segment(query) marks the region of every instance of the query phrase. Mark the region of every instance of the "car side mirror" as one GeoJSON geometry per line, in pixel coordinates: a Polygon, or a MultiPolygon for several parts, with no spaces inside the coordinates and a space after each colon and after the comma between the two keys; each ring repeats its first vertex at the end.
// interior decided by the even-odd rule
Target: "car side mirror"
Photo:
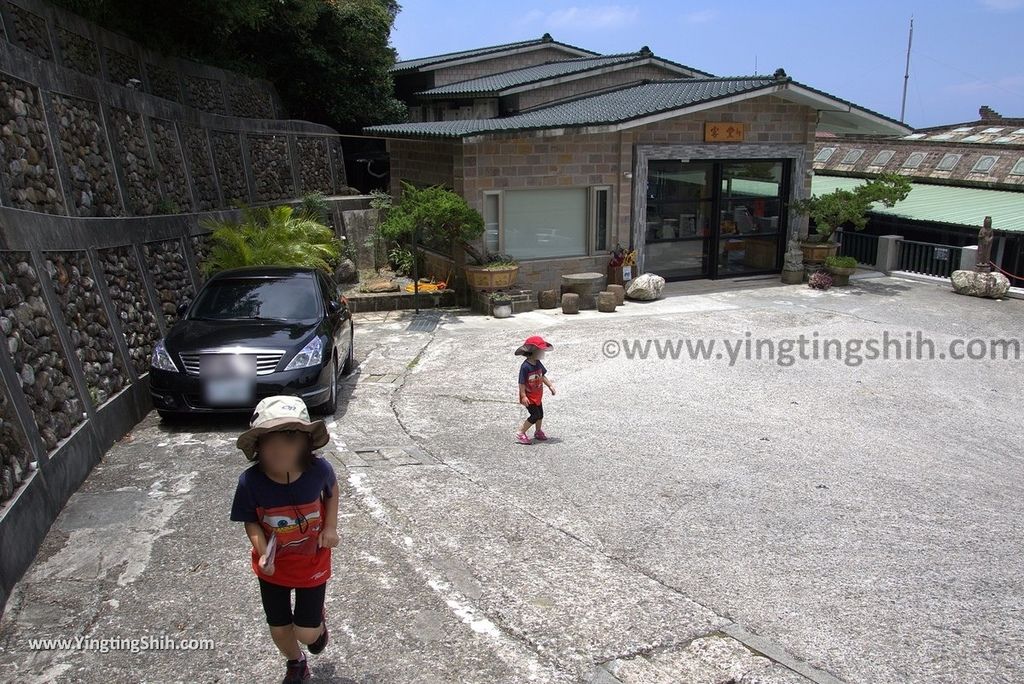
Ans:
{"type": "Polygon", "coordinates": [[[191,302],[183,302],[177,306],[176,313],[179,318],[184,317],[188,310],[190,306],[191,302]]]}
{"type": "Polygon", "coordinates": [[[342,311],[342,305],[337,301],[333,300],[329,300],[328,306],[331,314],[336,315],[340,314],[342,311]]]}

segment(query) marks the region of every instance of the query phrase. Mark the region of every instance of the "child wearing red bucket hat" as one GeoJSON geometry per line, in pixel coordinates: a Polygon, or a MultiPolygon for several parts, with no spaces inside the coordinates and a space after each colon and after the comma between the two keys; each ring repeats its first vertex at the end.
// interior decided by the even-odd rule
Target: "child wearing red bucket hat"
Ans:
{"type": "Polygon", "coordinates": [[[531,438],[526,434],[532,425],[535,429],[534,438],[541,442],[548,438],[541,428],[544,414],[542,402],[544,385],[548,387],[552,395],[555,395],[555,387],[546,377],[546,369],[541,360],[545,352],[554,347],[539,336],[534,335],[527,338],[524,343],[516,350],[515,354],[527,357],[521,365],[519,375],[519,402],[527,408],[528,416],[516,435],[516,441],[522,444],[531,444],[531,438]]]}

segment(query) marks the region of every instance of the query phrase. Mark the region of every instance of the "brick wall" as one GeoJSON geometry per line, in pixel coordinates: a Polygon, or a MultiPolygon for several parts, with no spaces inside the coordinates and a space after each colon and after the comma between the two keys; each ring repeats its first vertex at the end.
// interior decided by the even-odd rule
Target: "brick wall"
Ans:
{"type": "Polygon", "coordinates": [[[556,47],[545,47],[515,54],[434,70],[434,87],[520,68],[542,64],[546,62],[573,58],[579,55],[568,53],[556,47]]]}
{"type": "Polygon", "coordinates": [[[678,73],[653,64],[649,64],[611,72],[597,74],[525,92],[503,99],[502,107],[508,107],[507,111],[518,111],[582,94],[642,80],[659,80],[681,78],[678,73]]]}
{"type": "MultiPolygon", "coordinates": [[[[634,145],[703,145],[704,121],[746,123],[747,131],[743,145],[767,145],[804,146],[807,161],[813,158],[815,111],[769,95],[751,101],[714,108],[696,114],[618,132],[488,139],[472,142],[392,141],[393,177],[432,183],[444,183],[461,193],[473,207],[482,212],[484,191],[502,190],[612,186],[614,218],[609,233],[609,245],[630,243],[633,185],[625,174],[633,171],[634,145]]],[[[522,261],[519,284],[535,290],[557,289],[561,273],[605,270],[607,255],[522,261]]],[[[730,143],[715,144],[716,155],[728,158],[730,143]]],[[[810,177],[800,173],[805,182],[800,197],[810,192],[810,177]]],[[[744,156],[736,145],[737,157],[744,156]]]]}
{"type": "MultiPolygon", "coordinates": [[[[461,160],[461,149],[458,142],[448,141],[392,140],[387,144],[391,157],[391,194],[396,198],[400,193],[400,181],[407,181],[415,184],[432,185],[442,185],[461,192],[461,187],[455,185],[456,159],[461,160]]],[[[457,175],[462,176],[461,163],[457,175]]]]}

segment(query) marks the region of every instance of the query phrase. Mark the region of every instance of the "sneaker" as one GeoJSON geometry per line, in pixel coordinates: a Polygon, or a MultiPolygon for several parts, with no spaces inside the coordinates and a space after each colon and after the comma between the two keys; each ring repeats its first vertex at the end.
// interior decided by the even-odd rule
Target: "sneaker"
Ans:
{"type": "Polygon", "coordinates": [[[329,634],[326,623],[325,610],[322,614],[322,621],[323,629],[321,634],[316,641],[307,645],[308,651],[314,655],[319,654],[324,650],[329,640],[329,634]]]}
{"type": "Polygon", "coordinates": [[[298,660],[288,660],[286,674],[282,684],[298,684],[308,681],[311,675],[306,658],[304,657],[298,660]]]}
{"type": "Polygon", "coordinates": [[[539,441],[546,441],[548,438],[544,432],[540,430],[535,430],[534,438],[539,441]]]}
{"type": "Polygon", "coordinates": [[[518,443],[528,445],[532,443],[530,438],[523,432],[518,432],[515,437],[518,443]]]}

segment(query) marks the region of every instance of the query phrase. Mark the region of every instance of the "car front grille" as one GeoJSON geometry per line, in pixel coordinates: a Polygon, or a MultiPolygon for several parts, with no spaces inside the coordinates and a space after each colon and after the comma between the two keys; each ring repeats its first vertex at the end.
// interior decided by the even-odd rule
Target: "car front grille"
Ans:
{"type": "Polygon", "coordinates": [[[179,357],[187,375],[200,376],[201,357],[210,354],[220,354],[229,353],[233,354],[254,355],[256,359],[256,375],[261,376],[274,373],[284,353],[282,350],[241,350],[213,350],[194,353],[181,353],[179,357]]]}

